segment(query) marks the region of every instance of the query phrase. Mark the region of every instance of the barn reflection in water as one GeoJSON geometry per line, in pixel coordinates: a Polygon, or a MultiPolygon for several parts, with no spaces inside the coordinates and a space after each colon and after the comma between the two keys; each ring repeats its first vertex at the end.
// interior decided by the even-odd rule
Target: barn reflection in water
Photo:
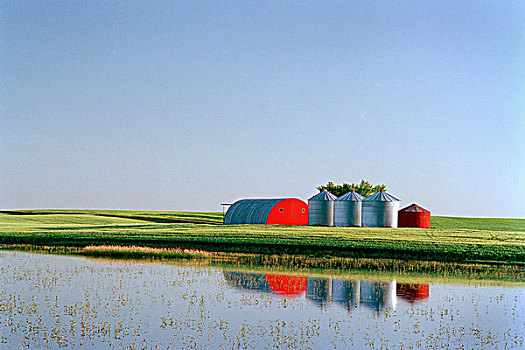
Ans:
{"type": "Polygon", "coordinates": [[[319,306],[323,310],[328,309],[331,305],[336,304],[351,312],[354,308],[365,307],[377,313],[386,308],[395,308],[398,300],[414,303],[429,298],[430,293],[429,284],[398,283],[394,280],[388,281],[359,280],[274,274],[250,273],[223,271],[224,277],[227,284],[237,289],[257,291],[276,294],[288,298],[303,297],[319,306]]]}

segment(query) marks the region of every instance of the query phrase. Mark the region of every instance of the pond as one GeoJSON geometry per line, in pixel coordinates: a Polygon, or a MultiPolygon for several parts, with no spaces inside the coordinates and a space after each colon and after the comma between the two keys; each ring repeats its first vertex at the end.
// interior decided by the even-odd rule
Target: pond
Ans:
{"type": "Polygon", "coordinates": [[[121,349],[253,349],[269,348],[290,349],[361,349],[458,348],[519,349],[525,347],[525,287],[519,284],[497,286],[483,285],[402,282],[402,278],[333,277],[320,275],[289,275],[273,272],[244,272],[206,266],[96,260],[74,257],[0,251],[0,349],[110,348],[121,349]]]}

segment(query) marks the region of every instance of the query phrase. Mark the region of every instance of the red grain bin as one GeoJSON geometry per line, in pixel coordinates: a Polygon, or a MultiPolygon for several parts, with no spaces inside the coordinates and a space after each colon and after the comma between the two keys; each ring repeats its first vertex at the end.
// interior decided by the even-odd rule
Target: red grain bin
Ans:
{"type": "Polygon", "coordinates": [[[430,215],[431,213],[427,210],[415,204],[413,204],[398,211],[398,227],[412,227],[423,228],[427,229],[430,228],[430,215]]]}

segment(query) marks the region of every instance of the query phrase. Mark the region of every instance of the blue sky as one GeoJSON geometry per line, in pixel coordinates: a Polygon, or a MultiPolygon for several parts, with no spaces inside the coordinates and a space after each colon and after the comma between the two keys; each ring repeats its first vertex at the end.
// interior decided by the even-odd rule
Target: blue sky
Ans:
{"type": "Polygon", "coordinates": [[[332,181],[383,183],[407,205],[415,202],[440,215],[503,217],[525,217],[525,5],[519,1],[388,1],[382,2],[310,1],[157,1],[147,5],[140,1],[59,1],[0,1],[0,208],[104,208],[113,209],[220,210],[220,203],[255,197],[297,197],[305,200],[316,193],[316,186],[332,181]]]}

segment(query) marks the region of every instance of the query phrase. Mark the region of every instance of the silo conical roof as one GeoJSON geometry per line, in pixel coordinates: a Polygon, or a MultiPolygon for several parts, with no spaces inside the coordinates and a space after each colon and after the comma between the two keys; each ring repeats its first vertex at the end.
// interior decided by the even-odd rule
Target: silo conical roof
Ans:
{"type": "Polygon", "coordinates": [[[336,199],[338,201],[362,201],[366,198],[365,197],[358,193],[354,191],[351,191],[336,199]]]}
{"type": "Polygon", "coordinates": [[[386,202],[394,202],[399,201],[401,200],[391,195],[384,191],[380,191],[365,198],[363,201],[367,201],[386,202]]]}
{"type": "Polygon", "coordinates": [[[308,199],[310,201],[332,201],[337,199],[338,198],[326,190],[325,190],[321,192],[308,199]]]}
{"type": "Polygon", "coordinates": [[[413,204],[400,210],[400,212],[429,212],[429,211],[415,204],[413,204]]]}

